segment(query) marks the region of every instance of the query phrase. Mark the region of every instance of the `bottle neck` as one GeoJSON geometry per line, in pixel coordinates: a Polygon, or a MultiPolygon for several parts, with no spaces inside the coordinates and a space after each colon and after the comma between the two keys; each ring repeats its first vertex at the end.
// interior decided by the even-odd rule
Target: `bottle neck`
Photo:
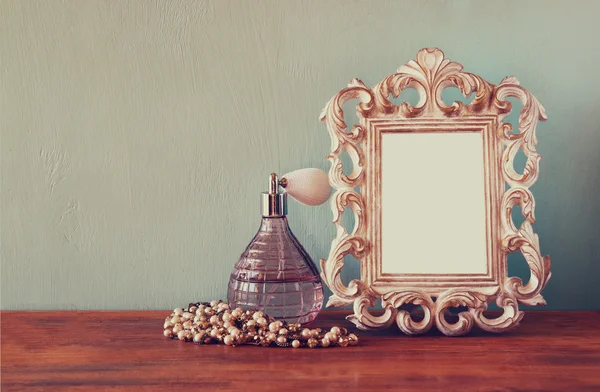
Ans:
{"type": "Polygon", "coordinates": [[[261,222],[259,230],[264,231],[289,230],[289,226],[288,221],[286,216],[270,217],[263,216],[261,222]]]}

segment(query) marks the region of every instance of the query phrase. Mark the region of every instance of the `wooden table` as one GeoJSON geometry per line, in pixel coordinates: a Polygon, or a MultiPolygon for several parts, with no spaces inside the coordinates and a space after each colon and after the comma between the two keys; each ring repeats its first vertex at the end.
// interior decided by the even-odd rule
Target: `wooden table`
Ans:
{"type": "MultiPolygon", "coordinates": [[[[448,338],[435,332],[419,337],[404,336],[396,329],[380,332],[361,332],[359,347],[321,349],[266,348],[251,346],[230,347],[219,345],[198,345],[167,339],[162,336],[162,325],[168,311],[74,312],[7,312],[1,312],[1,392],[27,390],[77,390],[84,391],[111,390],[152,390],[169,391],[190,390],[284,391],[297,390],[331,391],[356,389],[369,390],[526,390],[565,391],[600,390],[600,312],[528,312],[518,330],[504,335],[494,335],[478,332],[462,338],[448,338]]],[[[338,324],[354,330],[343,317],[347,312],[323,311],[316,323],[320,326],[338,324]]]]}

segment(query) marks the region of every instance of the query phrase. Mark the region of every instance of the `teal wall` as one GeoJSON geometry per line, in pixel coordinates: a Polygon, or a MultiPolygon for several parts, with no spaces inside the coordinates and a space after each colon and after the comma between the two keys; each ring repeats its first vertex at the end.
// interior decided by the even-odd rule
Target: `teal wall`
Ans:
{"type": "MultiPolygon", "coordinates": [[[[339,1],[335,0],[227,1],[8,0],[0,2],[1,164],[1,309],[125,309],[170,308],[196,300],[225,298],[228,273],[259,225],[258,199],[270,171],[282,173],[305,167],[328,168],[329,135],[317,118],[327,100],[356,76],[370,86],[415,56],[420,47],[438,46],[452,59],[495,84],[512,74],[544,104],[549,120],[538,127],[541,176],[535,187],[537,225],[542,251],[552,257],[552,277],[544,293],[550,309],[600,309],[600,201],[600,128],[597,111],[600,104],[600,1],[339,1]]],[[[326,257],[334,232],[329,205],[310,208],[290,203],[291,227],[314,258],[326,257]]],[[[521,276],[528,270],[521,256],[510,260],[510,272],[521,276]]],[[[358,275],[356,262],[350,262],[346,278],[358,275]]]]}

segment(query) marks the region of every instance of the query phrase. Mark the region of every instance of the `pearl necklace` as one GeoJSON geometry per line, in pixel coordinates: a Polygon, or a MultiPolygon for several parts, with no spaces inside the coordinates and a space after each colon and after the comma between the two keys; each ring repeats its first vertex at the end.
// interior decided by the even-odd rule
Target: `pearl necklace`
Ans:
{"type": "Polygon", "coordinates": [[[229,346],[233,346],[245,344],[259,345],[267,347],[273,345],[296,348],[305,347],[313,348],[317,347],[354,346],[358,344],[358,337],[352,333],[348,333],[346,328],[334,326],[330,330],[302,328],[301,324],[295,324],[279,321],[257,310],[250,310],[244,311],[240,308],[232,310],[226,302],[220,301],[190,303],[187,308],[177,308],[165,319],[164,328],[164,336],[173,339],[178,339],[182,341],[192,341],[197,344],[223,343],[229,346]]]}

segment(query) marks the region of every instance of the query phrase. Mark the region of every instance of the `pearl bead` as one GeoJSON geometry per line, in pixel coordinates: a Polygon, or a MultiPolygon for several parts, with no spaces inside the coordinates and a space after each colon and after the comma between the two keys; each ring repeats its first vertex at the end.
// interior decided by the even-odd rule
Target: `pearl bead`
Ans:
{"type": "Polygon", "coordinates": [[[313,348],[315,348],[317,346],[318,342],[316,339],[312,338],[309,338],[307,342],[308,347],[313,348]]]}
{"type": "Polygon", "coordinates": [[[256,320],[256,324],[257,322],[261,327],[265,327],[266,326],[268,322],[266,318],[262,317],[256,320]]]}
{"type": "Polygon", "coordinates": [[[293,340],[292,345],[293,348],[299,348],[301,344],[299,340],[293,340]]]}
{"type": "Polygon", "coordinates": [[[232,330],[229,330],[230,335],[236,337],[240,335],[241,331],[237,328],[233,327],[233,328],[230,329],[232,330]]]}
{"type": "Polygon", "coordinates": [[[331,328],[330,332],[336,335],[339,335],[340,333],[340,328],[335,326],[331,328]]]}
{"type": "Polygon", "coordinates": [[[343,347],[347,347],[349,345],[349,341],[347,337],[340,337],[337,342],[339,346],[343,347]]]}
{"type": "Polygon", "coordinates": [[[210,302],[210,306],[214,308],[215,307],[219,304],[219,302],[215,300],[214,300],[210,302]]]}
{"type": "Polygon", "coordinates": [[[223,322],[223,327],[227,329],[228,329],[234,325],[230,322],[228,321],[224,323],[223,322]]]}
{"type": "Polygon", "coordinates": [[[164,324],[163,328],[168,328],[172,327],[172,325],[170,321],[166,321],[164,324]]]}
{"type": "Polygon", "coordinates": [[[249,327],[255,327],[256,325],[256,321],[254,320],[250,320],[245,324],[249,327]]]}
{"type": "Polygon", "coordinates": [[[177,333],[177,336],[180,341],[181,340],[185,340],[185,338],[187,334],[187,332],[183,330],[182,330],[177,333]]]}
{"type": "Polygon", "coordinates": [[[275,341],[277,339],[277,335],[275,333],[271,332],[269,332],[266,336],[267,340],[271,342],[275,341]]]}
{"type": "Polygon", "coordinates": [[[325,348],[329,347],[330,345],[330,340],[325,338],[321,340],[321,346],[325,348]]]}
{"type": "Polygon", "coordinates": [[[279,326],[277,322],[271,322],[273,323],[269,324],[269,330],[272,332],[277,332],[279,330],[279,326]]]}
{"type": "Polygon", "coordinates": [[[319,333],[319,331],[315,329],[311,330],[311,337],[315,338],[318,337],[319,333]]]}
{"type": "Polygon", "coordinates": [[[349,345],[352,346],[356,346],[358,343],[358,337],[354,334],[349,334],[348,337],[349,345]]]}
{"type": "Polygon", "coordinates": [[[252,315],[252,316],[254,320],[258,320],[260,318],[264,316],[264,313],[262,311],[258,311],[256,312],[252,315]]]}
{"type": "Polygon", "coordinates": [[[312,336],[311,333],[310,329],[306,328],[304,328],[301,332],[301,337],[305,340],[309,339],[312,336]]]}
{"type": "Polygon", "coordinates": [[[239,309],[236,309],[231,312],[231,316],[236,319],[240,317],[242,313],[243,312],[239,309]]]}
{"type": "Polygon", "coordinates": [[[220,336],[219,330],[215,328],[210,331],[210,336],[215,338],[219,336],[220,336]]]}
{"type": "Polygon", "coordinates": [[[194,313],[195,313],[198,308],[195,306],[193,306],[189,308],[189,312],[194,313]]]}
{"type": "Polygon", "coordinates": [[[219,317],[216,315],[212,315],[214,316],[211,316],[210,320],[209,320],[212,325],[217,325],[219,321],[219,317]]]}
{"type": "Polygon", "coordinates": [[[193,322],[195,323],[199,323],[201,320],[201,316],[198,316],[198,315],[194,317],[193,322]]]}
{"type": "Polygon", "coordinates": [[[187,329],[191,328],[192,324],[192,321],[188,320],[184,322],[183,325],[184,328],[187,329]]]}
{"type": "Polygon", "coordinates": [[[231,320],[232,319],[232,315],[231,314],[226,312],[222,316],[223,321],[226,322],[231,320]]]}
{"type": "Polygon", "coordinates": [[[172,337],[173,335],[173,333],[171,329],[165,329],[164,332],[164,336],[167,337],[172,337]]]}
{"type": "Polygon", "coordinates": [[[280,336],[277,338],[277,342],[281,344],[283,344],[287,342],[287,338],[284,336],[280,336]]]}
{"type": "Polygon", "coordinates": [[[202,340],[205,334],[205,331],[200,331],[200,332],[194,335],[193,341],[196,343],[200,343],[202,340]]]}
{"type": "Polygon", "coordinates": [[[214,314],[214,310],[211,308],[206,308],[204,311],[205,314],[208,315],[212,315],[214,314]]]}
{"type": "Polygon", "coordinates": [[[180,308],[176,308],[175,310],[174,308],[173,314],[174,312],[176,316],[181,316],[183,314],[183,310],[180,308]]]}
{"type": "Polygon", "coordinates": [[[337,336],[333,333],[331,332],[329,332],[325,334],[325,338],[331,341],[335,341],[337,340],[337,336]]]}
{"type": "Polygon", "coordinates": [[[170,320],[173,325],[177,324],[181,322],[181,320],[179,316],[175,316],[170,320]]]}
{"type": "Polygon", "coordinates": [[[184,312],[186,313],[183,313],[182,317],[185,319],[191,319],[193,318],[193,314],[189,312],[184,312]]]}
{"type": "Polygon", "coordinates": [[[229,346],[233,345],[234,339],[232,336],[228,335],[229,336],[225,336],[223,340],[224,344],[228,345],[229,346]]]}
{"type": "Polygon", "coordinates": [[[284,328],[281,328],[279,331],[279,335],[286,335],[288,334],[288,330],[284,328]]]}
{"type": "Polygon", "coordinates": [[[183,328],[181,324],[176,324],[173,328],[173,333],[176,334],[182,330],[183,330],[183,328]]]}

